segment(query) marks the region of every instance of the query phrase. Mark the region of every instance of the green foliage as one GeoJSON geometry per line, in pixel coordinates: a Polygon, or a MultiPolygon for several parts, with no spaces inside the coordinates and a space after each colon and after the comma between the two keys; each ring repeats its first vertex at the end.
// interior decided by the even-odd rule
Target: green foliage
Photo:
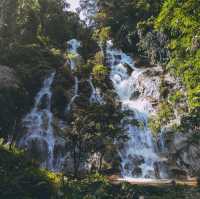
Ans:
{"type": "Polygon", "coordinates": [[[0,49],[0,63],[12,67],[16,72],[19,79],[21,80],[22,84],[26,90],[26,92],[30,92],[30,96],[34,96],[39,87],[40,87],[44,77],[49,71],[50,70],[54,69],[61,66],[62,65],[64,61],[61,54],[57,52],[56,54],[54,50],[50,49],[52,50],[45,49],[37,45],[17,45],[10,48],[0,49]]]}
{"type": "Polygon", "coordinates": [[[78,67],[79,72],[78,70],[78,72],[81,77],[85,78],[89,78],[91,74],[92,70],[92,64],[88,62],[87,64],[84,64],[78,67]]]}
{"type": "Polygon", "coordinates": [[[173,119],[174,116],[173,107],[172,105],[164,101],[159,104],[158,111],[157,115],[151,118],[150,117],[149,124],[149,128],[151,128],[153,132],[153,133],[157,133],[161,130],[161,126],[165,125],[172,119],[173,119]]]}
{"type": "Polygon", "coordinates": [[[166,0],[163,6],[159,16],[155,22],[155,28],[159,31],[163,31],[168,34],[169,40],[169,47],[171,51],[171,59],[168,65],[169,70],[173,72],[177,76],[181,78],[187,90],[188,97],[189,103],[191,109],[199,109],[200,105],[199,94],[199,84],[200,80],[199,78],[200,70],[199,53],[200,55],[199,46],[199,39],[200,31],[199,33],[200,17],[199,15],[200,11],[200,5],[198,1],[193,0],[187,1],[185,0],[180,2],[173,0],[166,0]]]}
{"type": "Polygon", "coordinates": [[[49,172],[44,170],[38,169],[36,163],[28,161],[25,155],[21,152],[15,149],[14,148],[11,152],[4,147],[0,147],[0,198],[13,199],[57,199],[67,198],[72,199],[108,199],[118,199],[137,198],[140,196],[150,199],[170,199],[172,198],[181,199],[186,197],[190,199],[195,197],[198,198],[199,188],[177,187],[172,186],[166,187],[140,186],[127,184],[127,183],[116,184],[111,184],[107,178],[97,173],[86,177],[86,178],[77,180],[64,177],[64,178],[60,175],[49,172]]]}
{"type": "Polygon", "coordinates": [[[73,180],[67,179],[65,182],[63,191],[66,198],[75,199],[137,199],[142,196],[148,199],[179,199],[186,198],[191,199],[195,197],[198,198],[199,192],[199,188],[190,188],[182,186],[171,186],[165,187],[151,186],[147,186],[131,185],[127,183],[115,184],[116,183],[111,184],[106,178],[98,174],[94,174],[96,175],[89,176],[83,180],[73,180]]]}
{"type": "Polygon", "coordinates": [[[100,81],[104,81],[108,75],[109,73],[109,71],[107,67],[103,65],[98,64],[94,66],[92,71],[93,77],[96,79],[94,80],[100,81]]]}
{"type": "MultiPolygon", "coordinates": [[[[100,153],[102,157],[100,161],[102,160],[104,156],[114,150],[116,153],[116,148],[114,142],[120,139],[125,139],[125,135],[122,127],[121,126],[121,121],[123,117],[123,113],[118,110],[117,111],[115,106],[111,104],[107,104],[103,105],[94,104],[82,109],[78,109],[73,113],[71,125],[70,129],[66,132],[63,132],[64,138],[68,139],[69,144],[71,152],[73,158],[74,170],[74,175],[77,177],[80,165],[85,162],[89,155],[96,153],[100,153]]],[[[98,170],[101,170],[103,166],[102,162],[99,162],[99,166],[98,170]]],[[[119,164],[113,165],[116,168],[118,168],[119,164]]]]}
{"type": "Polygon", "coordinates": [[[88,1],[82,0],[81,2],[82,8],[86,10],[87,14],[92,17],[91,21],[94,21],[97,29],[98,36],[103,40],[107,39],[108,31],[110,36],[111,35],[117,45],[118,46],[127,51],[132,49],[132,51],[136,50],[137,37],[136,28],[138,22],[148,19],[148,18],[157,14],[159,10],[160,4],[163,0],[125,0],[127,1],[121,0],[113,0],[107,1],[103,0],[95,1],[88,1]],[[97,9],[99,11],[94,14],[91,8],[96,2],[97,9]],[[91,15],[87,13],[90,11],[91,15]]]}
{"type": "Polygon", "coordinates": [[[103,65],[104,63],[104,56],[102,52],[100,51],[96,53],[94,57],[94,63],[97,64],[103,65]]]}
{"type": "Polygon", "coordinates": [[[37,45],[17,45],[9,48],[0,49],[0,63],[4,65],[10,66],[14,71],[18,80],[19,80],[19,84],[17,88],[2,88],[0,91],[0,106],[1,110],[0,117],[0,124],[1,128],[0,131],[0,135],[7,139],[9,135],[17,134],[14,136],[15,140],[18,133],[16,132],[19,127],[21,118],[29,109],[32,104],[33,98],[40,87],[42,82],[44,78],[49,72],[49,70],[54,70],[58,67],[62,65],[64,61],[61,54],[58,50],[52,49],[51,50],[45,49],[37,45]]]}
{"type": "MultiPolygon", "coordinates": [[[[199,127],[199,123],[200,97],[200,89],[199,85],[200,81],[200,49],[199,51],[200,43],[200,33],[199,29],[200,23],[200,2],[195,0],[191,0],[189,1],[185,0],[181,1],[171,0],[165,0],[160,13],[155,22],[155,30],[162,32],[167,35],[168,39],[167,47],[169,48],[170,52],[170,59],[167,65],[167,69],[174,75],[181,80],[186,89],[187,96],[187,100],[189,107],[189,114],[185,110],[185,115],[182,119],[181,124],[179,128],[183,132],[187,132],[192,130],[194,132],[198,132],[199,127]]],[[[169,100],[175,105],[181,102],[182,94],[178,91],[169,96],[169,100]]]]}
{"type": "Polygon", "coordinates": [[[13,148],[12,151],[7,150],[6,148],[1,146],[0,149],[0,163],[1,161],[0,170],[0,198],[13,199],[26,199],[30,198],[31,199],[56,198],[56,192],[60,184],[60,177],[55,174],[51,173],[47,171],[38,169],[37,164],[32,162],[28,161],[25,155],[21,152],[13,148]]]}
{"type": "Polygon", "coordinates": [[[14,134],[16,135],[16,131],[19,127],[20,121],[20,119],[24,113],[25,113],[29,103],[28,104],[28,100],[27,95],[26,95],[24,90],[20,88],[4,88],[0,89],[0,128],[0,135],[1,139],[2,137],[6,140],[8,140],[8,137],[14,134]]]}
{"type": "Polygon", "coordinates": [[[4,23],[5,23],[0,32],[0,36],[2,47],[13,43],[28,44],[35,43],[39,43],[43,45],[47,45],[51,44],[60,47],[64,47],[64,42],[77,35],[76,28],[82,29],[82,25],[77,14],[68,12],[65,8],[69,5],[63,0],[42,0],[38,1],[32,0],[25,0],[27,1],[19,0],[15,1],[11,0],[8,0],[8,3],[5,1],[3,6],[5,10],[3,17],[5,18],[4,23]]]}
{"type": "Polygon", "coordinates": [[[139,41],[137,45],[138,46],[138,50],[140,54],[146,57],[150,60],[151,64],[166,64],[169,60],[169,51],[167,46],[168,40],[167,35],[166,37],[165,33],[158,32],[154,30],[154,23],[155,19],[153,16],[146,21],[139,22],[137,25],[137,32],[139,37],[139,41]]]}
{"type": "Polygon", "coordinates": [[[93,37],[95,38],[103,44],[108,40],[109,40],[111,32],[110,34],[111,30],[111,28],[109,27],[104,27],[100,29],[97,29],[94,33],[93,37]]]}
{"type": "Polygon", "coordinates": [[[169,101],[173,104],[175,104],[180,103],[183,98],[184,98],[184,94],[180,91],[177,91],[173,93],[169,96],[169,101]]]}
{"type": "Polygon", "coordinates": [[[158,114],[158,117],[162,119],[162,121],[166,123],[168,120],[169,122],[169,119],[173,117],[173,109],[171,105],[169,103],[165,102],[161,102],[159,106],[159,110],[160,110],[158,114]]]}

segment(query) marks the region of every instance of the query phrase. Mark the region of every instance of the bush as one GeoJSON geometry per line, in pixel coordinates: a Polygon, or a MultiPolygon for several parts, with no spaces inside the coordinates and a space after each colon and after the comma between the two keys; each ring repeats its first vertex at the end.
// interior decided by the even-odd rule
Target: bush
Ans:
{"type": "Polygon", "coordinates": [[[180,101],[184,98],[184,94],[180,91],[177,91],[173,93],[169,96],[169,100],[172,104],[176,104],[180,102],[182,102],[180,101]]]}
{"type": "Polygon", "coordinates": [[[150,118],[148,126],[149,126],[149,128],[154,132],[152,133],[157,133],[161,130],[161,126],[165,125],[174,117],[173,106],[168,103],[164,101],[160,103],[158,109],[159,110],[156,116],[155,116],[151,118],[150,118]]]}
{"type": "Polygon", "coordinates": [[[14,134],[17,128],[18,129],[19,128],[20,120],[20,119],[22,116],[26,111],[29,104],[28,99],[23,89],[22,88],[16,89],[18,88],[3,88],[5,89],[0,89],[0,127],[0,137],[4,137],[7,142],[7,140],[9,136],[14,134]]]}
{"type": "Polygon", "coordinates": [[[108,75],[109,73],[108,68],[103,65],[98,64],[94,66],[92,71],[93,77],[94,75],[95,80],[100,81],[104,81],[108,75]]]}
{"type": "Polygon", "coordinates": [[[48,70],[54,70],[59,67],[64,63],[64,61],[60,53],[55,53],[55,50],[49,50],[45,48],[43,48],[37,45],[27,45],[23,46],[19,45],[21,46],[14,46],[10,49],[5,49],[0,51],[0,63],[11,67],[16,71],[18,77],[21,81],[23,86],[30,95],[32,97],[33,97],[40,87],[45,75],[50,71],[48,70]]]}
{"type": "Polygon", "coordinates": [[[42,199],[46,198],[47,199],[56,198],[56,192],[60,183],[60,177],[57,175],[38,168],[37,164],[32,162],[28,161],[25,155],[21,152],[15,149],[9,151],[4,147],[0,146],[0,163],[1,161],[0,170],[0,198],[13,199],[42,199]]]}

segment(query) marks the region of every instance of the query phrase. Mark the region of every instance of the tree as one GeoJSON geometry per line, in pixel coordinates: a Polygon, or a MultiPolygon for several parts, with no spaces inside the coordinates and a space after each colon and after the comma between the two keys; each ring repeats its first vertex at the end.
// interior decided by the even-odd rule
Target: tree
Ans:
{"type": "Polygon", "coordinates": [[[100,32],[102,28],[109,27],[111,35],[117,45],[123,49],[127,51],[132,51],[136,49],[136,44],[138,41],[136,29],[138,22],[145,20],[152,16],[156,16],[159,12],[159,9],[161,5],[162,0],[123,0],[112,0],[108,1],[104,0],[98,0],[90,2],[82,0],[82,9],[87,11],[87,13],[95,10],[95,14],[91,13],[92,18],[94,21],[94,25],[96,29],[100,32]]]}
{"type": "Polygon", "coordinates": [[[109,151],[110,147],[114,147],[115,141],[126,138],[125,134],[121,125],[121,121],[123,117],[123,113],[115,110],[115,108],[111,105],[100,105],[94,104],[85,109],[78,109],[73,115],[72,121],[71,128],[66,134],[66,138],[70,140],[71,155],[72,155],[74,167],[74,176],[77,177],[79,172],[80,165],[85,163],[88,157],[95,153],[100,153],[101,155],[99,165],[99,171],[102,167],[102,162],[104,155],[109,151]]]}
{"type": "Polygon", "coordinates": [[[95,80],[100,81],[105,81],[107,76],[108,76],[109,72],[107,67],[106,67],[102,65],[98,64],[93,67],[93,71],[92,72],[95,80]]]}

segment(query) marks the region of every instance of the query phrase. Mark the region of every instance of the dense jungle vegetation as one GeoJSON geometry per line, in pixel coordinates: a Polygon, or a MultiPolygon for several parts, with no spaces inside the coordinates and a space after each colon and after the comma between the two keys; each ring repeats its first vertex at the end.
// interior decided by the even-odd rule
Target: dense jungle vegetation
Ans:
{"type": "MultiPolygon", "coordinates": [[[[125,183],[120,185],[111,185],[100,168],[98,172],[76,179],[77,175],[64,176],[64,174],[55,174],[39,168],[37,161],[29,159],[27,153],[17,149],[16,143],[21,134],[20,122],[24,115],[29,111],[33,104],[35,95],[40,88],[45,75],[56,69],[61,74],[57,82],[62,84],[63,75],[71,78],[70,72],[63,66],[67,60],[66,41],[77,37],[83,44],[80,50],[84,63],[76,71],[77,75],[83,78],[88,77],[92,74],[94,76],[95,84],[104,89],[107,96],[108,105],[92,106],[80,104],[76,113],[68,121],[75,120],[71,128],[78,133],[91,128],[91,124],[85,116],[86,114],[93,118],[93,122],[98,125],[92,125],[92,132],[88,131],[88,135],[93,141],[90,150],[103,152],[111,150],[113,140],[123,137],[123,130],[118,127],[123,114],[119,111],[113,114],[113,110],[120,106],[113,103],[112,97],[114,94],[109,92],[108,70],[104,59],[99,51],[97,43],[101,43],[105,51],[106,41],[112,38],[115,45],[131,55],[138,57],[150,65],[160,65],[180,82],[184,89],[171,92],[167,85],[163,85],[160,89],[162,94],[162,100],[159,106],[159,114],[150,120],[150,126],[156,132],[174,116],[174,110],[178,107],[178,112],[181,116],[181,124],[174,127],[174,133],[179,132],[185,133],[192,132],[192,141],[198,142],[200,138],[200,1],[196,0],[80,0],[81,9],[86,15],[87,23],[81,19],[77,13],[69,11],[69,4],[64,0],[1,0],[0,5],[0,64],[9,68],[0,70],[0,198],[5,199],[52,199],[56,198],[71,199],[107,199],[111,198],[120,199],[137,199],[141,196],[150,199],[164,198],[168,199],[191,198],[199,198],[199,188],[191,189],[184,187],[169,187],[165,188],[132,186],[125,183]],[[178,104],[183,100],[187,101],[184,107],[179,108],[178,104]],[[9,81],[11,74],[12,82],[9,81]]],[[[65,98],[63,85],[55,88],[55,95],[60,97],[55,98],[54,105],[62,103],[62,97],[65,98]]],[[[53,110],[58,117],[63,118],[62,109],[58,106],[53,110]]],[[[72,147],[77,143],[73,138],[87,139],[79,134],[73,135],[71,141],[72,147]]]]}

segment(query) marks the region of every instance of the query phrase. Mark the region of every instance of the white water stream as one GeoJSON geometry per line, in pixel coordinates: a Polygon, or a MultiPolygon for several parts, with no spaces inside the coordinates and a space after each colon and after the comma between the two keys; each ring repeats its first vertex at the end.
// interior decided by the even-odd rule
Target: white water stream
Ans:
{"type": "MultiPolygon", "coordinates": [[[[78,40],[74,39],[73,39],[69,41],[68,40],[67,45],[68,45],[67,50],[70,55],[69,56],[70,65],[72,73],[76,68],[78,63],[78,62],[80,58],[80,56],[78,52],[78,50],[81,46],[81,44],[78,40]]],[[[71,107],[76,99],[79,95],[78,96],[79,86],[79,80],[77,76],[75,76],[74,79],[75,83],[74,84],[74,94],[69,103],[66,109],[66,113],[70,112],[71,108],[71,107]]]]}
{"type": "MultiPolygon", "coordinates": [[[[162,174],[158,165],[159,157],[156,153],[153,137],[147,125],[149,116],[155,112],[150,99],[152,98],[157,99],[159,98],[159,93],[158,82],[149,78],[145,78],[146,69],[140,69],[135,67],[132,59],[121,51],[113,48],[112,43],[108,41],[107,54],[107,62],[111,69],[110,78],[112,81],[116,92],[122,105],[122,109],[129,111],[124,124],[126,127],[129,139],[120,150],[122,173],[123,178],[151,178],[162,177],[162,174]],[[139,121],[139,126],[132,122],[136,120],[139,121]]],[[[28,149],[31,153],[35,153],[41,161],[41,166],[49,169],[55,171],[61,170],[64,162],[64,156],[61,156],[59,161],[57,157],[55,157],[54,150],[56,139],[54,135],[53,124],[53,115],[51,111],[51,101],[52,95],[51,88],[55,75],[54,71],[47,79],[45,79],[42,87],[35,98],[35,103],[31,112],[24,118],[23,122],[27,132],[24,137],[20,141],[20,146],[28,149]]],[[[71,55],[70,60],[70,65],[72,72],[76,69],[78,59],[79,59],[78,49],[81,43],[74,39],[68,42],[68,51],[71,55]]],[[[90,103],[97,103],[101,104],[105,103],[99,89],[94,86],[91,77],[88,81],[92,91],[90,99],[90,103]]],[[[79,95],[79,79],[75,75],[74,94],[69,103],[66,109],[70,111],[71,107],[75,100],[79,95]]]]}
{"type": "MultiPolygon", "coordinates": [[[[64,161],[62,155],[60,158],[56,157],[55,151],[56,138],[54,134],[53,121],[53,114],[51,111],[51,105],[52,93],[51,89],[55,76],[56,72],[52,72],[44,81],[42,87],[36,96],[34,106],[30,113],[26,115],[26,116],[23,120],[23,124],[27,133],[20,139],[19,145],[20,147],[25,148],[30,152],[30,154],[40,161],[41,167],[46,168],[53,171],[58,171],[62,170],[63,165],[62,165],[64,161]]],[[[80,46],[80,42],[74,39],[68,42],[68,51],[71,55],[70,64],[71,70],[74,71],[77,65],[77,60],[80,55],[79,55],[77,51],[80,46]]],[[[74,95],[71,99],[67,107],[67,111],[70,111],[71,107],[75,100],[78,95],[78,86],[79,82],[78,77],[75,76],[74,95]]]]}
{"type": "Polygon", "coordinates": [[[145,69],[139,69],[134,66],[134,61],[128,56],[121,51],[113,48],[112,43],[108,41],[107,48],[107,61],[111,68],[111,72],[110,77],[113,83],[116,92],[122,105],[122,109],[130,111],[132,113],[127,116],[128,122],[126,122],[126,126],[127,132],[129,139],[127,143],[125,143],[123,149],[120,150],[120,154],[122,161],[121,165],[122,169],[121,173],[124,178],[152,178],[161,177],[160,171],[158,167],[159,158],[156,152],[153,137],[149,128],[148,127],[148,116],[154,113],[154,109],[151,103],[150,98],[159,98],[159,91],[157,82],[150,79],[144,81],[144,77],[145,69]],[[133,124],[134,119],[138,121],[140,125],[133,124]]]}
{"type": "Polygon", "coordinates": [[[95,103],[104,104],[105,103],[103,98],[101,94],[101,92],[99,88],[95,88],[95,87],[92,81],[92,80],[91,76],[90,79],[88,81],[92,90],[92,93],[90,99],[90,103],[95,103]]]}
{"type": "Polygon", "coordinates": [[[74,79],[75,79],[74,90],[74,95],[71,99],[67,107],[66,111],[67,113],[70,112],[71,108],[71,107],[73,104],[75,100],[79,95],[78,94],[79,86],[79,82],[78,77],[75,76],[74,79]]]}
{"type": "Polygon", "coordinates": [[[26,148],[31,152],[38,152],[37,155],[44,155],[42,159],[41,167],[43,167],[47,168],[51,170],[54,170],[53,162],[54,156],[53,152],[54,150],[55,141],[53,129],[52,124],[53,119],[53,115],[51,111],[51,100],[52,96],[51,87],[55,76],[55,72],[54,72],[50,74],[50,75],[46,80],[45,78],[43,85],[41,89],[38,93],[35,98],[35,102],[34,106],[32,110],[23,120],[24,127],[26,128],[27,132],[25,136],[21,139],[19,145],[24,148],[26,148]]]}

